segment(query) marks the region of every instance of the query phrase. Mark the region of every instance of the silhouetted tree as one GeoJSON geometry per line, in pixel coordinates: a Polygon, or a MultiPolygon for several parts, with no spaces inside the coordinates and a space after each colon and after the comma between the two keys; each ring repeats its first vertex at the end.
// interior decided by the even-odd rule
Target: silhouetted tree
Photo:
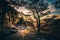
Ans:
{"type": "Polygon", "coordinates": [[[10,1],[4,0],[0,0],[0,6],[1,10],[0,8],[0,13],[1,17],[0,15],[1,20],[1,24],[0,24],[2,28],[3,31],[10,22],[11,20],[13,24],[14,22],[14,18],[16,18],[18,12],[12,7],[11,6],[10,1]]]}
{"type": "Polygon", "coordinates": [[[38,26],[38,32],[40,32],[40,18],[39,11],[40,13],[44,10],[47,9],[48,4],[43,2],[45,1],[43,0],[36,1],[34,0],[31,4],[27,4],[29,5],[25,7],[28,8],[30,10],[32,10],[34,16],[37,20],[37,25],[38,23],[37,28],[38,26]],[[36,15],[37,15],[37,16],[36,17],[36,15]]]}
{"type": "MultiPolygon", "coordinates": [[[[19,0],[17,1],[18,0],[13,1],[11,0],[8,2],[5,0],[3,0],[7,3],[6,4],[5,3],[6,7],[2,6],[3,8],[3,10],[1,10],[5,12],[2,12],[4,15],[7,13],[9,13],[9,21],[13,19],[14,22],[14,15],[16,14],[17,16],[16,12],[17,14],[16,10],[13,10],[15,9],[8,5],[12,4],[15,5],[15,4],[18,5],[20,5],[18,1],[21,1],[21,4],[24,4],[22,5],[29,9],[33,11],[33,15],[34,15],[37,20],[37,25],[38,23],[37,28],[38,26],[38,32],[40,32],[40,18],[39,11],[40,13],[44,10],[47,9],[48,4],[43,2],[45,1],[43,0],[29,0],[28,2],[26,1],[27,2],[19,0]],[[36,14],[34,14],[35,11],[36,14]],[[33,10],[33,9],[34,9],[35,10],[33,10]],[[14,14],[11,14],[12,13],[14,14]],[[35,16],[36,15],[38,16],[35,16]],[[12,19],[12,17],[13,17],[13,18],[12,19]],[[4,13],[5,13],[5,14],[4,14],[4,13]]],[[[3,19],[6,17],[4,16],[2,20],[5,21],[3,19]]],[[[3,5],[4,2],[1,0],[3,5]]]]}

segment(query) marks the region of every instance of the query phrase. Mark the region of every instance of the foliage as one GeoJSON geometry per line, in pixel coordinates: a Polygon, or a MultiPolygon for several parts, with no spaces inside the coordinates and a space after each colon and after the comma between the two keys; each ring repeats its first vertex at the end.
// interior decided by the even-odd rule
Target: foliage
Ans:
{"type": "Polygon", "coordinates": [[[40,16],[38,12],[40,12],[41,14],[42,11],[47,9],[48,5],[49,4],[43,1],[45,0],[16,0],[18,1],[14,0],[11,0],[12,4],[14,1],[17,5],[18,3],[18,6],[22,6],[21,5],[26,7],[27,9],[32,10],[34,16],[37,20],[37,24],[39,25],[37,25],[39,32],[40,30],[40,16]],[[36,17],[36,15],[37,15],[37,16],[36,17]]]}
{"type": "MultiPolygon", "coordinates": [[[[10,0],[9,2],[6,0],[0,0],[0,6],[1,10],[0,8],[0,13],[1,17],[0,15],[1,20],[0,18],[1,23],[0,21],[0,26],[3,32],[4,29],[6,32],[6,28],[7,30],[9,26],[10,27],[13,23],[14,25],[14,20],[18,18],[17,17],[18,12],[12,7],[11,8],[10,0]]],[[[10,30],[10,29],[9,28],[9,30],[10,30]]]]}
{"type": "Polygon", "coordinates": [[[58,0],[53,3],[51,3],[55,5],[55,8],[60,8],[60,0],[58,0]]]}

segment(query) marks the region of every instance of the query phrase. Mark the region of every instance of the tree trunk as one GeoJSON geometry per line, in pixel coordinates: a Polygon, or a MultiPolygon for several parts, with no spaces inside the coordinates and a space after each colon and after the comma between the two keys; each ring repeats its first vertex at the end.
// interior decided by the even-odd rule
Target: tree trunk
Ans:
{"type": "Polygon", "coordinates": [[[40,32],[40,19],[38,18],[37,20],[38,32],[40,32]]]}
{"type": "Polygon", "coordinates": [[[38,13],[37,11],[37,16],[38,16],[37,21],[38,33],[40,32],[40,15],[39,17],[38,13]]]}

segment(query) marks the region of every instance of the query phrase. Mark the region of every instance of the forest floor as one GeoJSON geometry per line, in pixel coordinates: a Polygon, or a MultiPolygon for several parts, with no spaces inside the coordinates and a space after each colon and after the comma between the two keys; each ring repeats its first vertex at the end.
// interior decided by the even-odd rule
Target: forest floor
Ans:
{"type": "Polygon", "coordinates": [[[4,35],[0,34],[0,40],[56,40],[60,40],[60,38],[54,36],[42,34],[43,33],[39,33],[34,36],[30,35],[32,36],[23,37],[25,38],[22,39],[21,36],[16,36],[16,32],[15,34],[2,34],[4,35]],[[12,36],[11,37],[11,35],[12,35],[12,36]]]}

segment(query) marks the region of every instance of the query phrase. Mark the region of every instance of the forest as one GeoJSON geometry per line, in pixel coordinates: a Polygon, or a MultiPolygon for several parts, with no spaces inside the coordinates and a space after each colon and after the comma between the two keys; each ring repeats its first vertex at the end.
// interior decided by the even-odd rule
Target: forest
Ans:
{"type": "Polygon", "coordinates": [[[60,40],[60,0],[55,0],[53,3],[52,0],[48,1],[49,0],[0,0],[0,40],[60,40]]]}

